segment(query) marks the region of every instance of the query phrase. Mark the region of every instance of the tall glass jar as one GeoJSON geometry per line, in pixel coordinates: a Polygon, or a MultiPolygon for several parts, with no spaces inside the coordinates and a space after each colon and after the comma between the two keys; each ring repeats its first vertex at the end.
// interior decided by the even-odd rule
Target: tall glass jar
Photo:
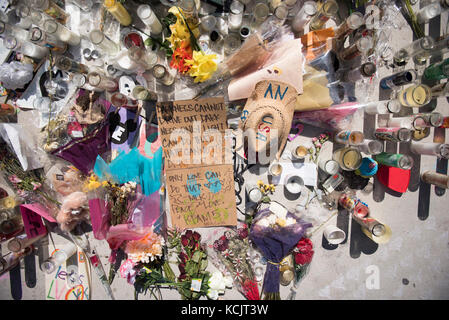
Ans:
{"type": "Polygon", "coordinates": [[[334,17],[337,14],[339,7],[336,1],[332,0],[328,0],[321,2],[318,6],[318,11],[316,15],[314,16],[310,22],[309,28],[313,31],[314,30],[322,29],[326,23],[329,19],[334,17]]]}
{"type": "Polygon", "coordinates": [[[103,4],[105,8],[109,11],[120,24],[124,26],[128,26],[132,24],[132,19],[129,13],[124,7],[121,3],[116,0],[104,0],[103,4]]]}
{"type": "Polygon", "coordinates": [[[228,26],[230,30],[237,30],[241,27],[243,18],[244,10],[244,5],[239,1],[235,0],[231,3],[230,8],[230,10],[228,18],[228,26]]]}
{"type": "Polygon", "coordinates": [[[49,19],[45,21],[43,25],[43,29],[49,34],[50,34],[54,35],[57,39],[68,44],[72,46],[76,46],[80,44],[81,40],[80,36],[64,26],[58,23],[54,20],[53,19],[49,19]]]}
{"type": "Polygon", "coordinates": [[[86,12],[91,12],[92,8],[94,5],[94,0],[71,0],[71,2],[82,10],[86,12]]]}
{"type": "Polygon", "coordinates": [[[420,142],[412,141],[410,145],[410,149],[413,153],[422,155],[426,155],[435,156],[441,158],[448,159],[449,157],[449,144],[438,143],[428,142],[420,142]]]}
{"type": "Polygon", "coordinates": [[[347,147],[340,149],[336,150],[333,154],[333,160],[337,161],[342,169],[346,171],[353,171],[359,168],[362,162],[362,156],[359,150],[353,147],[347,147]]]}
{"type": "Polygon", "coordinates": [[[367,37],[362,37],[360,38],[354,43],[348,47],[342,50],[340,57],[343,60],[350,60],[362,54],[366,54],[370,49],[372,49],[374,42],[372,37],[370,36],[365,36],[367,37]]]}
{"type": "Polygon", "coordinates": [[[27,30],[18,27],[14,25],[11,25],[2,21],[0,21],[0,38],[4,38],[8,36],[13,36],[18,39],[24,41],[28,40],[28,36],[29,34],[27,30]]]}
{"type": "Polygon", "coordinates": [[[120,46],[116,43],[109,39],[102,31],[98,29],[95,29],[90,32],[89,37],[91,42],[105,53],[110,56],[114,56],[117,55],[120,50],[120,46]]]}
{"type": "Polygon", "coordinates": [[[316,2],[314,1],[305,1],[302,7],[298,13],[295,16],[292,22],[292,27],[293,31],[298,32],[302,32],[304,29],[307,23],[311,22],[310,21],[317,12],[318,8],[316,2]]]}
{"type": "Polygon", "coordinates": [[[128,57],[135,63],[140,66],[143,70],[143,71],[147,70],[151,70],[156,64],[158,60],[157,54],[152,51],[149,51],[136,46],[129,48],[128,51],[128,57]]]}
{"type": "Polygon", "coordinates": [[[55,64],[58,69],[74,73],[80,73],[87,74],[88,72],[88,68],[87,66],[69,58],[64,56],[60,56],[55,59],[55,64]]]}
{"type": "Polygon", "coordinates": [[[420,107],[425,105],[429,103],[432,97],[431,90],[427,85],[423,84],[416,84],[403,89],[398,94],[398,99],[402,106],[411,107],[420,107]]]}
{"type": "Polygon", "coordinates": [[[70,15],[52,1],[50,0],[30,0],[30,3],[31,7],[37,10],[42,11],[59,22],[60,23],[64,25],[66,25],[68,21],[70,15]]]}
{"type": "Polygon", "coordinates": [[[449,176],[439,173],[432,171],[425,171],[425,172],[421,174],[421,180],[425,182],[426,183],[434,185],[444,189],[449,189],[449,176]]]}
{"type": "Polygon", "coordinates": [[[61,54],[67,51],[68,45],[65,43],[59,40],[53,35],[49,34],[37,27],[30,28],[29,37],[30,41],[35,44],[44,47],[48,48],[55,53],[61,54]]]}
{"type": "Polygon", "coordinates": [[[104,90],[110,92],[114,92],[118,90],[119,86],[117,80],[113,78],[107,76],[101,73],[97,72],[92,72],[88,74],[87,79],[88,83],[92,86],[98,89],[104,90]]]}
{"type": "Polygon", "coordinates": [[[364,24],[364,19],[363,15],[359,12],[355,12],[348,16],[343,23],[338,26],[335,30],[335,37],[340,40],[342,40],[343,39],[364,24]]]}
{"type": "Polygon", "coordinates": [[[41,264],[41,269],[48,274],[50,274],[57,270],[57,268],[61,265],[69,258],[74,255],[77,251],[77,247],[74,243],[70,242],[69,242],[60,248],[49,258],[41,264]]]}
{"type": "Polygon", "coordinates": [[[140,5],[137,9],[137,14],[142,21],[150,31],[151,34],[156,35],[161,34],[162,32],[163,27],[158,18],[149,5],[143,4],[144,5],[140,5]]]}

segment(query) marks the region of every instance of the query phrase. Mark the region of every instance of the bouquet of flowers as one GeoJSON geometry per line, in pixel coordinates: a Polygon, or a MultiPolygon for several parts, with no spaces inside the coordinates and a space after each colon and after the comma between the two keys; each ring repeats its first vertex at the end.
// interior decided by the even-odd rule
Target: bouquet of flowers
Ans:
{"type": "Polygon", "coordinates": [[[229,274],[234,279],[234,283],[237,289],[249,300],[259,300],[259,292],[257,283],[252,266],[250,263],[249,254],[251,247],[248,237],[249,232],[247,226],[244,225],[236,230],[229,228],[217,239],[208,248],[209,255],[217,268],[225,274],[229,274]]]}
{"type": "Polygon", "coordinates": [[[290,288],[291,292],[287,300],[295,300],[297,286],[307,273],[314,254],[313,245],[312,241],[308,238],[302,237],[293,250],[293,258],[294,256],[293,262],[295,273],[294,282],[292,287],[290,288]]]}
{"type": "Polygon", "coordinates": [[[263,284],[264,300],[280,300],[279,285],[280,287],[280,273],[279,269],[282,261],[289,253],[303,236],[307,229],[313,225],[300,219],[289,212],[281,205],[275,202],[272,202],[269,209],[265,209],[259,212],[254,220],[250,230],[250,238],[258,247],[268,261],[263,284]]]}

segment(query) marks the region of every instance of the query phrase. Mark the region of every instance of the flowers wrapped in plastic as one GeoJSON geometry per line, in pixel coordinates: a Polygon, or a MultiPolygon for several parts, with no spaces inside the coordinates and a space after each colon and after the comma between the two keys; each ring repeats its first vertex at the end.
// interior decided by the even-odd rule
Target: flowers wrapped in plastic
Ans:
{"type": "Polygon", "coordinates": [[[313,224],[306,222],[289,212],[283,206],[276,202],[271,202],[269,209],[265,209],[259,212],[253,221],[250,231],[250,238],[262,253],[267,260],[267,268],[265,272],[263,286],[264,300],[280,300],[280,294],[279,290],[280,282],[280,273],[279,269],[282,261],[290,252],[303,236],[308,228],[313,224]]]}
{"type": "Polygon", "coordinates": [[[208,254],[215,266],[226,275],[230,275],[234,280],[234,286],[249,300],[259,300],[259,291],[258,286],[250,260],[249,254],[251,247],[248,237],[249,232],[247,226],[244,225],[236,230],[229,228],[222,228],[219,238],[214,240],[212,245],[208,245],[208,254]]]}
{"type": "Polygon", "coordinates": [[[295,273],[294,282],[292,287],[290,288],[291,292],[286,300],[294,300],[296,295],[296,290],[300,282],[308,272],[314,253],[312,241],[308,238],[302,237],[293,250],[293,258],[294,256],[293,262],[295,273]]]}

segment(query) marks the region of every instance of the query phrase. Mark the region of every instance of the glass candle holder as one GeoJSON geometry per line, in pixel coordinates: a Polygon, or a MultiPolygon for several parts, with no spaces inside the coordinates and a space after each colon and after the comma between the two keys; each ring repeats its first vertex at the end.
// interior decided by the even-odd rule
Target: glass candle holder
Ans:
{"type": "Polygon", "coordinates": [[[198,25],[199,23],[199,19],[196,5],[195,0],[180,0],[180,6],[183,11],[186,21],[189,25],[190,26],[194,27],[198,25]]]}
{"type": "Polygon", "coordinates": [[[416,14],[416,16],[418,23],[424,24],[429,22],[429,20],[441,14],[442,10],[441,6],[439,1],[436,1],[425,6],[419,10],[416,14]]]}
{"type": "Polygon", "coordinates": [[[379,128],[375,129],[374,133],[374,137],[377,139],[386,141],[397,142],[407,142],[411,140],[412,134],[411,130],[409,128],[403,127],[381,127],[383,128],[379,128]]]}
{"type": "Polygon", "coordinates": [[[368,78],[372,76],[376,73],[377,69],[376,65],[371,62],[367,62],[358,67],[351,70],[350,70],[344,74],[343,79],[344,81],[351,82],[356,82],[362,79],[363,78],[368,78]]]}
{"type": "Polygon", "coordinates": [[[158,18],[154,12],[149,5],[140,5],[137,9],[137,14],[142,21],[150,31],[150,33],[154,34],[155,35],[161,34],[162,32],[163,27],[158,18]]]}
{"type": "Polygon", "coordinates": [[[298,0],[284,0],[283,2],[289,9],[294,7],[296,5],[297,1],[298,0]]]}
{"type": "Polygon", "coordinates": [[[239,33],[241,40],[245,40],[250,36],[251,32],[251,28],[249,26],[245,26],[245,25],[240,28],[239,33]]]}
{"type": "Polygon", "coordinates": [[[32,251],[33,251],[31,247],[27,247],[22,251],[17,253],[13,252],[5,258],[3,257],[0,258],[0,275],[2,275],[17,266],[22,258],[32,253],[32,251]]]}
{"type": "Polygon", "coordinates": [[[98,72],[92,72],[88,74],[87,79],[88,83],[92,86],[96,88],[110,92],[114,92],[118,90],[119,86],[117,81],[113,78],[107,76],[98,72]]]}
{"type": "Polygon", "coordinates": [[[259,203],[264,195],[262,193],[256,182],[250,182],[245,185],[246,192],[250,201],[254,203],[259,203]]]}
{"type": "Polygon", "coordinates": [[[242,42],[239,36],[235,34],[231,33],[224,38],[224,52],[226,55],[230,55],[231,54],[235,51],[240,48],[242,42]]]}
{"type": "Polygon", "coordinates": [[[449,144],[440,143],[426,142],[421,142],[411,141],[410,148],[411,151],[416,154],[423,155],[435,156],[439,158],[449,159],[449,144]]]}
{"type": "Polygon", "coordinates": [[[339,7],[336,1],[332,0],[326,0],[318,5],[318,9],[317,14],[311,19],[309,27],[311,31],[316,30],[322,29],[326,23],[329,19],[335,16],[338,11],[339,7]]]}
{"type": "Polygon", "coordinates": [[[425,69],[423,74],[423,78],[429,80],[441,80],[447,78],[449,78],[449,58],[446,59],[439,63],[435,63],[430,65],[425,69]]]}
{"type": "Polygon", "coordinates": [[[87,74],[88,72],[88,67],[85,65],[64,56],[58,56],[55,60],[55,64],[58,69],[74,73],[80,73],[87,74]]]}
{"type": "Polygon", "coordinates": [[[26,29],[30,28],[33,22],[32,23],[31,13],[32,9],[28,6],[23,3],[19,3],[15,8],[15,12],[17,17],[20,19],[18,23],[16,23],[16,26],[26,29]]]}
{"type": "Polygon", "coordinates": [[[340,40],[342,40],[343,39],[364,24],[364,19],[363,15],[359,12],[355,12],[348,16],[345,20],[342,24],[341,24],[334,30],[335,34],[335,37],[340,40]]]}
{"type": "Polygon", "coordinates": [[[120,46],[116,43],[111,40],[101,31],[97,29],[90,31],[89,37],[91,42],[97,47],[110,56],[114,56],[115,55],[119,52],[120,48],[120,46]]]}
{"type": "Polygon", "coordinates": [[[17,234],[23,230],[23,223],[21,215],[18,211],[14,209],[8,209],[0,211],[0,236],[4,236],[6,235],[13,236],[17,234]]]}
{"type": "Polygon", "coordinates": [[[230,8],[230,10],[228,18],[228,26],[230,30],[237,30],[241,27],[242,23],[244,10],[244,5],[239,1],[235,0],[231,3],[230,8]]]}
{"type": "Polygon", "coordinates": [[[81,37],[67,28],[53,20],[54,19],[49,19],[44,22],[43,26],[43,30],[49,34],[53,35],[59,40],[72,46],[76,46],[80,44],[81,40],[81,37]]]}
{"type": "Polygon", "coordinates": [[[151,70],[156,64],[158,59],[157,58],[157,54],[151,51],[148,51],[139,47],[134,46],[129,49],[128,50],[128,57],[134,62],[138,65],[144,70],[151,70]]]}
{"type": "Polygon", "coordinates": [[[378,140],[373,140],[365,139],[362,143],[358,145],[359,150],[362,152],[366,154],[375,155],[379,154],[384,151],[384,146],[382,142],[378,140]]]}
{"type": "Polygon", "coordinates": [[[216,17],[212,15],[209,15],[202,18],[201,19],[200,26],[203,31],[207,33],[213,31],[217,23],[217,21],[216,17]]]}
{"type": "Polygon", "coordinates": [[[171,86],[174,83],[175,77],[172,75],[170,73],[164,66],[160,64],[157,64],[153,67],[152,72],[153,76],[159,81],[163,84],[167,86],[171,86]]]}
{"type": "Polygon", "coordinates": [[[282,24],[284,23],[288,16],[289,10],[287,6],[283,4],[280,5],[275,8],[274,13],[274,15],[277,19],[276,23],[282,24]]]}
{"type": "Polygon", "coordinates": [[[302,32],[306,26],[317,12],[317,3],[313,1],[305,1],[302,7],[298,13],[297,13],[293,19],[292,24],[292,30],[295,32],[302,32]]]}
{"type": "Polygon", "coordinates": [[[371,36],[367,36],[365,37],[359,38],[356,42],[351,45],[343,50],[340,55],[341,60],[350,60],[362,54],[366,54],[370,49],[372,49],[374,42],[372,37],[371,36]]]}
{"type": "Polygon", "coordinates": [[[411,58],[417,55],[424,56],[426,52],[429,52],[434,47],[434,40],[430,36],[426,36],[414,41],[407,46],[401,49],[396,52],[393,58],[394,62],[397,66],[402,66],[406,64],[411,58]]]}
{"type": "Polygon", "coordinates": [[[421,174],[421,180],[426,183],[431,184],[444,189],[449,189],[449,176],[439,173],[432,171],[425,171],[425,172],[421,174]]]}
{"type": "Polygon", "coordinates": [[[109,11],[120,24],[124,26],[128,26],[132,23],[132,19],[130,15],[123,5],[119,2],[115,0],[104,0],[103,4],[105,8],[109,11]]]}
{"type": "Polygon", "coordinates": [[[66,245],[59,249],[49,258],[41,264],[41,270],[47,273],[48,274],[50,274],[57,270],[58,267],[62,264],[69,258],[74,255],[77,251],[77,247],[74,243],[70,242],[69,241],[66,245]]]}
{"type": "Polygon", "coordinates": [[[18,27],[14,25],[11,25],[2,21],[0,21],[0,38],[4,38],[8,36],[13,36],[18,39],[24,41],[28,40],[28,36],[29,34],[27,30],[18,27]]]}
{"type": "Polygon", "coordinates": [[[47,56],[49,52],[48,48],[42,47],[34,44],[28,41],[23,41],[18,39],[13,36],[8,36],[3,39],[3,45],[8,49],[14,51],[19,52],[29,57],[36,59],[42,59],[47,56]]]}
{"type": "Polygon", "coordinates": [[[72,3],[85,12],[89,12],[91,11],[94,4],[94,1],[92,0],[71,0],[71,4],[72,3]]]}
{"type": "Polygon", "coordinates": [[[346,171],[353,171],[359,168],[362,163],[362,156],[359,150],[353,147],[346,147],[341,149],[337,150],[333,153],[333,160],[337,161],[342,169],[346,171]]]}
{"type": "Polygon", "coordinates": [[[53,52],[61,54],[67,51],[68,45],[65,43],[59,40],[53,35],[47,33],[37,27],[30,28],[29,37],[30,41],[35,44],[40,46],[49,48],[53,52]]]}
{"type": "Polygon", "coordinates": [[[375,154],[374,158],[378,163],[383,165],[395,167],[405,170],[410,170],[413,166],[414,163],[413,158],[408,155],[402,154],[396,154],[384,152],[381,153],[376,155],[375,154]]]}
{"type": "Polygon", "coordinates": [[[334,137],[334,141],[338,143],[343,144],[358,145],[362,143],[364,139],[364,135],[362,132],[358,131],[350,131],[345,130],[338,132],[334,137]]]}
{"type": "Polygon", "coordinates": [[[402,71],[381,79],[380,83],[380,87],[384,89],[394,89],[400,87],[404,85],[410,84],[417,80],[417,73],[414,69],[410,69],[408,70],[402,71]]]}
{"type": "Polygon", "coordinates": [[[411,107],[420,107],[425,105],[429,103],[432,97],[431,90],[427,85],[421,84],[416,84],[418,85],[413,85],[402,90],[398,94],[398,99],[402,106],[411,107]]]}
{"type": "Polygon", "coordinates": [[[138,100],[153,101],[157,101],[157,94],[148,90],[148,89],[143,86],[135,86],[132,92],[132,95],[134,99],[138,100]]]}
{"type": "Polygon", "coordinates": [[[267,4],[262,2],[258,2],[254,7],[252,11],[252,17],[251,26],[256,27],[263,23],[267,18],[270,13],[270,10],[267,4]]]}
{"type": "Polygon", "coordinates": [[[394,99],[395,100],[386,100],[380,101],[370,102],[364,105],[363,106],[365,113],[373,115],[380,114],[384,114],[397,113],[402,109],[402,105],[400,104],[398,100],[394,99]]]}
{"type": "Polygon", "coordinates": [[[16,253],[22,251],[36,242],[47,235],[48,234],[43,234],[33,238],[27,238],[26,235],[21,236],[17,236],[16,238],[10,240],[7,245],[8,250],[9,250],[16,253]]]}
{"type": "Polygon", "coordinates": [[[42,11],[60,23],[64,25],[66,25],[68,21],[69,18],[69,14],[67,13],[61,8],[52,1],[50,0],[30,0],[30,3],[31,7],[37,10],[42,11]]]}

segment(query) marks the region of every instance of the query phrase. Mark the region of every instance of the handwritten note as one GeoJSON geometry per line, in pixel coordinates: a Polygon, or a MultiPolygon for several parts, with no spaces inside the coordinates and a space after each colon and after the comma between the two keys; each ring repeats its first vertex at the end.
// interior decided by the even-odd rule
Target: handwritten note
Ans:
{"type": "Polygon", "coordinates": [[[170,206],[170,213],[172,225],[181,229],[201,227],[237,225],[235,198],[234,177],[232,164],[226,162],[226,149],[225,132],[227,128],[226,115],[226,108],[223,98],[207,98],[209,99],[192,100],[158,103],[157,110],[159,129],[165,161],[167,190],[170,206]],[[184,130],[176,136],[176,130],[184,130]]]}
{"type": "Polygon", "coordinates": [[[26,204],[20,206],[20,209],[25,230],[26,234],[28,238],[33,238],[47,233],[47,230],[43,223],[42,218],[43,217],[52,222],[56,222],[46,211],[44,207],[39,204],[26,204]]]}

